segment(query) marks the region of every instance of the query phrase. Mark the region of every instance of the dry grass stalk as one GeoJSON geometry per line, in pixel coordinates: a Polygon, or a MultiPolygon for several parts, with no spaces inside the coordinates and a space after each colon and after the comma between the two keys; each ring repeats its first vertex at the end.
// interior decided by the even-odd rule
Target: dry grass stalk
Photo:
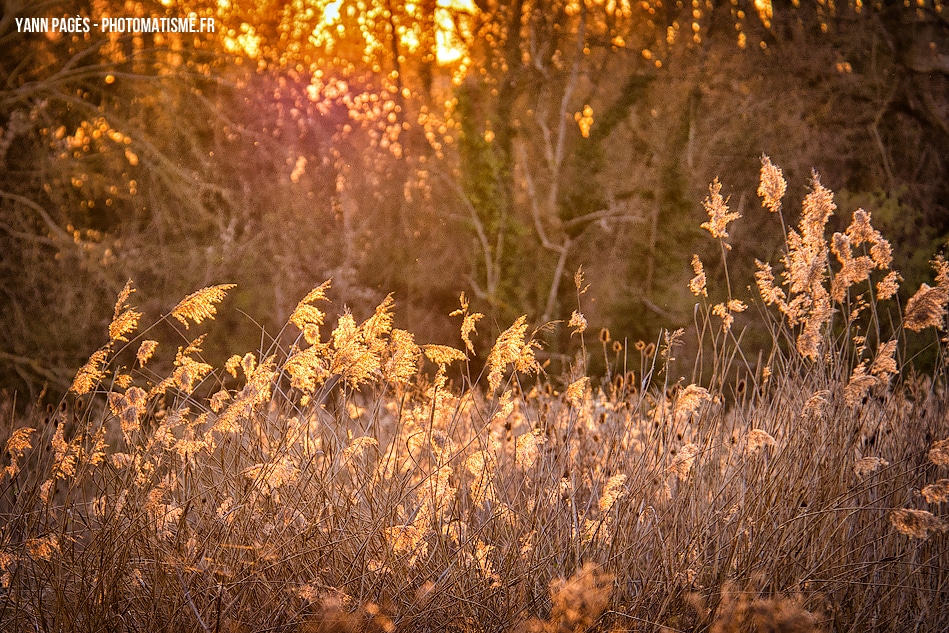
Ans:
{"type": "MultiPolygon", "coordinates": [[[[829,241],[824,235],[833,197],[814,180],[801,223],[790,233],[779,286],[769,264],[758,263],[758,291],[783,322],[771,322],[775,349],[757,365],[736,337],[703,327],[713,340],[680,348],[696,355],[693,378],[675,381],[694,360],[674,361],[685,332],[667,333],[663,345],[633,343],[641,367],[623,368],[625,388],[597,383],[578,362],[553,379],[540,372],[524,316],[503,333],[488,357],[485,376],[448,381],[449,371],[472,371],[478,318],[462,296],[461,346],[419,346],[408,331],[393,329],[393,298],[388,297],[361,323],[348,311],[325,336],[327,281],[300,301],[289,322],[302,332],[265,350],[237,353],[215,368],[202,356],[203,336],[177,348],[152,340],[120,347],[141,321],[127,304],[133,285],[119,293],[107,342],[80,371],[65,405],[18,421],[0,399],[0,413],[15,422],[2,438],[6,451],[0,484],[0,630],[84,629],[113,621],[120,604],[123,626],[146,631],[158,617],[177,630],[236,630],[241,626],[264,630],[501,630],[574,631],[669,627],[678,630],[817,630],[829,624],[813,613],[824,596],[842,596],[829,616],[837,629],[858,621],[897,631],[914,608],[919,630],[944,631],[945,512],[949,483],[919,461],[927,449],[935,466],[949,465],[949,439],[924,444],[925,432],[947,438],[943,375],[900,379],[902,343],[914,335],[875,320],[885,297],[850,290],[884,272],[890,253],[864,213],[856,212],[848,230],[829,241]],[[718,609],[695,611],[682,600],[684,590],[722,597],[718,609]],[[758,573],[768,578],[768,594],[735,592],[758,573]],[[931,511],[896,509],[912,503],[911,490],[920,490],[931,511]],[[495,397],[510,371],[538,374],[536,379],[520,376],[495,397]],[[768,428],[747,431],[748,421],[761,421],[768,428]],[[839,470],[851,463],[858,481],[839,470]],[[908,546],[903,534],[926,540],[908,546]],[[600,572],[584,561],[605,562],[600,572]]],[[[780,169],[762,162],[764,206],[778,210],[785,187],[780,169]]],[[[717,312],[724,321],[746,305],[730,293],[717,312]]],[[[620,358],[627,347],[603,328],[600,341],[620,358]]],[[[714,187],[707,204],[723,219],[730,213],[714,187]]],[[[163,318],[213,318],[214,300],[209,307],[163,318]]],[[[936,289],[949,283],[949,267],[937,260],[936,289]]],[[[699,261],[691,289],[706,291],[699,261]]],[[[568,329],[587,327],[578,308],[568,329]]],[[[580,270],[575,278],[579,297],[586,289],[580,270]]],[[[706,325],[717,313],[703,302],[706,325]]]]}

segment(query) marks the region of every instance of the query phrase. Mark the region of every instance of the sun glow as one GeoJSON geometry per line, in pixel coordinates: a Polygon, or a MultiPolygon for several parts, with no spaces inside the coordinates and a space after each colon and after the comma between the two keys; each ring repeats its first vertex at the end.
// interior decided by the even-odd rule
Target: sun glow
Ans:
{"type": "Polygon", "coordinates": [[[336,0],[327,4],[323,9],[323,23],[330,25],[335,23],[339,20],[340,14],[340,9],[344,0],[336,0]]]}
{"type": "Polygon", "coordinates": [[[471,18],[478,12],[472,0],[439,0],[436,10],[436,56],[439,64],[445,65],[460,61],[467,53],[467,46],[465,42],[471,35],[470,24],[471,18]]]}

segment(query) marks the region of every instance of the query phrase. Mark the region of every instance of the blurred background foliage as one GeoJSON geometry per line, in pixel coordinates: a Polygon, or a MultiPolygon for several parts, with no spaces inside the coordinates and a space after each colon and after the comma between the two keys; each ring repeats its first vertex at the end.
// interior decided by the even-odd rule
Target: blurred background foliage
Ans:
{"type": "MultiPolygon", "coordinates": [[[[130,277],[149,323],[197,288],[216,283],[238,283],[204,347],[212,357],[261,348],[261,327],[274,336],[305,292],[332,277],[338,304],[364,317],[388,292],[395,292],[398,323],[426,342],[456,343],[456,323],[446,318],[463,290],[488,318],[481,329],[490,336],[524,312],[538,323],[567,316],[577,307],[572,275],[582,265],[591,288],[583,309],[593,328],[609,327],[615,340],[655,340],[659,328],[690,324],[694,299],[687,290],[692,252],[703,257],[713,290],[721,270],[719,246],[701,236],[702,200],[716,175],[742,220],[733,224],[729,268],[735,293],[752,284],[753,258],[777,262],[783,240],[780,222],[761,208],[756,192],[760,155],[766,152],[789,178],[785,217],[793,224],[813,166],[840,205],[832,230],[842,230],[858,206],[871,212],[874,224],[892,241],[906,296],[931,277],[928,260],[949,235],[949,11],[937,0],[840,2],[557,0],[279,0],[54,1],[4,0],[0,28],[0,388],[34,400],[46,386],[52,398],[66,390],[76,369],[105,338],[115,296],[130,277]],[[214,33],[23,33],[22,17],[214,17],[214,33]]],[[[568,359],[575,344],[563,328],[553,334],[546,353],[568,359]]]]}

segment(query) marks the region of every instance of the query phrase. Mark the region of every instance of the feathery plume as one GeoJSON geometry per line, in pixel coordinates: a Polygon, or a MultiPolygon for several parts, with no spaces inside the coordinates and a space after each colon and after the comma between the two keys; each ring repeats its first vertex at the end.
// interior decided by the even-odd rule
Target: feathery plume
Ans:
{"type": "Polygon", "coordinates": [[[836,302],[843,302],[848,287],[868,280],[874,269],[887,270],[892,262],[892,250],[889,244],[870,223],[870,214],[861,208],[854,212],[852,221],[844,233],[834,233],[831,242],[831,249],[842,266],[840,270],[834,277],[830,293],[836,302]],[[867,243],[871,244],[870,255],[854,256],[853,251],[867,243]]]}
{"type": "Polygon", "coordinates": [[[39,560],[50,561],[54,553],[60,551],[58,539],[54,534],[41,537],[27,539],[24,545],[28,556],[35,560],[39,560]]]}
{"type": "Polygon", "coordinates": [[[279,487],[295,482],[299,476],[300,470],[293,456],[286,455],[270,463],[258,463],[251,467],[245,469],[242,473],[245,477],[261,488],[265,495],[270,495],[279,487]]]}
{"type": "Polygon", "coordinates": [[[830,319],[833,313],[829,294],[823,284],[827,271],[827,244],[824,238],[824,231],[828,220],[836,208],[832,193],[820,184],[819,176],[814,172],[810,191],[803,202],[803,213],[797,230],[790,230],[787,239],[788,250],[782,259],[785,266],[783,274],[788,290],[788,302],[770,289],[770,270],[759,266],[758,285],[766,301],[773,298],[792,326],[803,323],[804,327],[796,342],[796,347],[801,355],[814,361],[818,359],[823,327],[830,319]]]}
{"type": "Polygon", "coordinates": [[[582,265],[578,267],[578,268],[574,276],[574,283],[577,291],[580,296],[586,293],[589,287],[588,285],[584,286],[585,280],[585,274],[582,269],[582,265]]]}
{"type": "Polygon", "coordinates": [[[154,353],[154,352],[158,346],[158,342],[153,340],[143,340],[136,354],[136,358],[140,366],[142,366],[148,362],[154,353]]]}
{"type": "Polygon", "coordinates": [[[932,504],[945,502],[945,501],[949,500],[949,479],[940,479],[934,483],[926,486],[921,490],[922,494],[928,503],[932,504]]]}
{"type": "Polygon", "coordinates": [[[418,361],[421,354],[421,350],[414,340],[414,334],[397,328],[392,330],[390,338],[388,356],[382,368],[384,378],[395,384],[406,384],[418,372],[418,361]]]}
{"type": "Polygon", "coordinates": [[[123,289],[119,294],[115,306],[113,316],[109,326],[110,341],[122,341],[127,342],[125,335],[135,330],[141,317],[141,313],[133,309],[126,306],[127,301],[129,297],[135,290],[132,285],[132,281],[128,280],[123,289]]]}
{"type": "Polygon", "coordinates": [[[854,464],[854,473],[859,477],[863,477],[885,467],[889,466],[889,462],[878,457],[863,457],[854,464]]]}
{"type": "Polygon", "coordinates": [[[897,271],[890,271],[884,278],[877,283],[877,298],[880,300],[887,300],[893,297],[899,290],[899,282],[903,279],[897,271]]]}
{"type": "Polygon", "coordinates": [[[903,327],[917,332],[931,326],[937,329],[942,329],[946,306],[949,301],[949,288],[941,286],[931,287],[927,283],[922,283],[919,289],[909,300],[906,305],[903,322],[903,327]]]}
{"type": "Polygon", "coordinates": [[[370,436],[361,436],[354,439],[349,446],[344,449],[341,456],[342,463],[348,465],[357,460],[371,448],[378,448],[378,440],[370,436]]]}
{"type": "Polygon", "coordinates": [[[875,267],[881,270],[888,269],[892,261],[892,249],[889,243],[883,238],[881,233],[872,226],[870,221],[871,217],[870,213],[860,208],[855,211],[851,223],[846,230],[846,234],[854,247],[867,243],[871,244],[870,255],[875,267]]]}
{"type": "Polygon", "coordinates": [[[479,320],[485,316],[481,312],[469,314],[469,302],[464,292],[459,296],[460,308],[455,310],[448,315],[451,316],[463,316],[463,321],[460,330],[460,334],[466,348],[471,354],[476,354],[470,337],[472,333],[477,334],[476,325],[479,320]]]}
{"type": "Polygon", "coordinates": [[[117,318],[126,306],[127,300],[136,290],[133,286],[133,281],[129,279],[117,296],[117,300],[114,308],[113,319],[117,318]]]}
{"type": "Polygon", "coordinates": [[[233,354],[235,355],[230,356],[225,363],[225,369],[233,378],[237,378],[238,374],[238,368],[242,365],[243,357],[238,354],[233,354]]]}
{"type": "Polygon", "coordinates": [[[206,287],[191,294],[177,304],[170,314],[188,329],[190,326],[188,321],[189,319],[199,324],[205,319],[213,319],[216,313],[216,304],[224,299],[228,290],[234,288],[236,284],[224,284],[206,287]]]}
{"type": "Polygon", "coordinates": [[[170,382],[167,386],[175,385],[184,392],[190,394],[194,389],[213,369],[211,365],[194,359],[191,355],[200,353],[205,335],[201,335],[185,348],[179,348],[175,360],[175,369],[170,382]]]}
{"type": "Polygon", "coordinates": [[[484,473],[487,467],[487,457],[488,453],[485,451],[475,451],[464,462],[465,467],[473,477],[480,478],[484,473]]]}
{"type": "Polygon", "coordinates": [[[513,398],[513,391],[509,389],[504,391],[498,400],[497,406],[497,410],[492,417],[492,423],[497,425],[504,424],[511,415],[514,409],[515,404],[513,398]]]}
{"type": "Polygon", "coordinates": [[[820,390],[812,395],[805,403],[800,414],[801,418],[822,418],[826,415],[829,404],[828,397],[831,393],[827,390],[820,390]]]}
{"type": "Polygon", "coordinates": [[[772,163],[770,159],[767,155],[763,154],[761,158],[760,180],[757,192],[758,196],[762,198],[762,206],[767,207],[771,213],[775,213],[779,211],[781,207],[781,201],[786,192],[787,187],[787,183],[783,176],[783,171],[772,163]]]}
{"type": "Polygon", "coordinates": [[[552,604],[549,623],[537,623],[542,631],[586,631],[592,627],[609,605],[613,577],[604,573],[594,565],[587,564],[569,579],[554,580],[549,584],[552,604]]]}
{"type": "Polygon", "coordinates": [[[302,332],[308,344],[315,345],[320,342],[319,327],[324,324],[325,313],[312,304],[318,301],[327,301],[326,291],[331,287],[331,280],[326,280],[319,286],[313,289],[299,302],[289,318],[289,322],[295,326],[302,332]]]}
{"type": "Polygon", "coordinates": [[[870,368],[870,373],[883,379],[887,379],[898,372],[898,368],[897,363],[894,357],[897,347],[897,340],[894,339],[880,346],[878,350],[877,355],[870,368]]]}
{"type": "Polygon", "coordinates": [[[146,412],[148,401],[148,393],[138,387],[131,387],[123,394],[110,392],[108,398],[109,406],[113,415],[119,418],[122,430],[126,435],[138,429],[142,417],[146,412]]]}
{"type": "Polygon", "coordinates": [[[689,281],[689,290],[696,296],[703,296],[707,297],[706,280],[706,276],[702,262],[697,255],[693,254],[692,256],[691,263],[695,276],[689,281]]]}
{"type": "Polygon", "coordinates": [[[702,202],[709,216],[709,221],[701,224],[700,227],[709,231],[714,238],[728,238],[727,225],[731,221],[739,219],[741,215],[735,212],[729,212],[726,202],[720,193],[721,185],[717,177],[709,187],[710,195],[702,202]]]}
{"type": "Polygon", "coordinates": [[[142,315],[141,313],[129,307],[123,312],[112,320],[109,326],[109,331],[110,341],[120,341],[127,342],[128,340],[125,335],[130,333],[135,330],[142,315]]]}
{"type": "Polygon", "coordinates": [[[574,408],[578,408],[582,405],[587,386],[589,382],[589,378],[584,376],[568,385],[564,395],[566,401],[570,403],[574,408]]]}
{"type": "Polygon", "coordinates": [[[608,512],[620,498],[626,494],[626,490],[622,487],[627,479],[627,475],[623,474],[618,474],[611,477],[608,481],[600,497],[598,505],[601,512],[608,512]]]}
{"type": "Polygon", "coordinates": [[[690,384],[680,393],[675,406],[675,416],[678,418],[684,418],[690,416],[704,404],[711,400],[711,395],[706,388],[694,384],[690,384]]]}
{"type": "Polygon", "coordinates": [[[249,352],[243,356],[240,364],[245,376],[250,377],[254,372],[257,364],[256,360],[256,356],[252,353],[249,352]]]}
{"type": "Polygon", "coordinates": [[[534,464],[539,453],[539,447],[545,443],[545,439],[540,432],[535,430],[524,434],[516,438],[515,445],[515,460],[516,464],[525,470],[530,469],[534,464]]]}
{"type": "Polygon", "coordinates": [[[333,343],[334,353],[330,362],[329,375],[339,374],[353,387],[357,387],[370,379],[373,373],[379,366],[379,356],[371,347],[369,342],[365,339],[360,327],[358,327],[352,314],[347,312],[339,318],[338,324],[331,335],[333,343]]]}
{"type": "Polygon", "coordinates": [[[821,184],[819,175],[815,170],[812,174],[811,190],[807,195],[803,203],[803,212],[800,226],[805,240],[809,243],[823,242],[824,231],[830,217],[837,207],[833,200],[833,193],[821,184]]]}
{"type": "Polygon", "coordinates": [[[465,353],[455,348],[449,346],[432,344],[422,345],[422,350],[427,358],[436,365],[443,366],[450,364],[455,361],[464,361],[468,359],[465,353]]]}
{"type": "Polygon", "coordinates": [[[845,401],[847,405],[853,407],[861,403],[863,399],[872,388],[885,384],[884,380],[878,376],[867,373],[867,369],[865,364],[861,364],[854,370],[848,383],[844,390],[845,401]]]}
{"type": "Polygon", "coordinates": [[[75,475],[75,471],[81,449],[74,437],[74,441],[66,442],[64,435],[64,425],[59,425],[51,440],[51,447],[54,451],[53,471],[50,478],[55,479],[59,478],[64,479],[75,475]]]}
{"type": "Polygon", "coordinates": [[[949,526],[939,518],[927,511],[914,509],[898,509],[891,512],[890,519],[893,525],[899,532],[912,538],[926,539],[930,531],[937,532],[945,532],[949,526]]]}
{"type": "Polygon", "coordinates": [[[687,443],[679,449],[678,453],[674,458],[668,470],[673,473],[681,480],[686,480],[691,472],[696,458],[700,452],[699,447],[693,443],[687,443]]]}
{"type": "Polygon", "coordinates": [[[783,312],[786,308],[785,300],[786,296],[783,290],[779,287],[774,285],[774,275],[771,265],[755,258],[755,263],[757,270],[754,275],[759,292],[766,305],[770,305],[777,304],[783,312]]]}
{"type": "Polygon", "coordinates": [[[534,350],[540,345],[535,341],[525,342],[524,338],[528,326],[525,315],[520,317],[504,332],[499,336],[487,359],[489,370],[488,380],[491,391],[496,390],[501,382],[505,368],[509,364],[513,364],[516,371],[535,373],[541,369],[534,356],[534,350]]]}
{"type": "Polygon", "coordinates": [[[936,465],[949,466],[949,439],[944,439],[934,441],[928,455],[930,461],[936,465]]]}
{"type": "Polygon", "coordinates": [[[843,301],[847,290],[852,286],[868,279],[870,274],[874,268],[874,262],[869,256],[863,256],[853,257],[852,251],[853,246],[849,237],[838,232],[832,236],[831,249],[841,264],[841,268],[834,277],[831,286],[831,295],[834,300],[839,303],[843,301]]]}
{"type": "Polygon", "coordinates": [[[108,347],[104,347],[94,352],[83,366],[77,373],[71,386],[69,389],[78,395],[84,395],[95,388],[104,375],[103,365],[108,357],[109,351],[108,347]]]}
{"type": "MultiPolygon", "coordinates": [[[[254,370],[252,374],[247,377],[247,382],[241,391],[233,397],[232,401],[214,423],[212,430],[221,433],[233,433],[241,430],[240,421],[244,419],[251,418],[256,408],[270,400],[272,385],[277,375],[275,356],[271,355],[260,362],[254,370]]],[[[290,373],[292,378],[291,385],[298,388],[297,377],[288,367],[291,358],[284,365],[283,369],[290,373]]],[[[311,392],[305,392],[304,399],[308,402],[308,398],[311,392]]]]}
{"type": "Polygon", "coordinates": [[[10,456],[10,464],[0,472],[0,480],[7,476],[14,479],[19,471],[19,460],[31,446],[30,436],[34,433],[36,429],[27,427],[15,429],[6,442],[4,453],[10,456]]]}
{"type": "Polygon", "coordinates": [[[584,315],[578,311],[574,310],[568,323],[568,328],[575,328],[571,333],[571,337],[577,334],[582,334],[587,328],[588,323],[584,315]]]}
{"type": "Polygon", "coordinates": [[[230,399],[230,394],[226,389],[221,389],[212,396],[209,401],[209,407],[212,412],[219,413],[223,407],[226,401],[230,399]]]}
{"type": "Polygon", "coordinates": [[[385,338],[391,331],[394,318],[393,314],[394,302],[393,296],[390,292],[376,308],[374,314],[360,325],[359,329],[364,343],[374,356],[380,356],[386,346],[385,338]]]}
{"type": "Polygon", "coordinates": [[[744,312],[748,306],[741,301],[736,299],[732,299],[725,303],[720,303],[713,306],[712,313],[722,319],[722,328],[724,332],[729,332],[734,321],[733,313],[739,313],[744,312]]]}
{"type": "Polygon", "coordinates": [[[777,446],[776,440],[768,433],[762,429],[755,428],[748,431],[745,438],[748,450],[755,453],[764,448],[775,449],[777,446]]]}

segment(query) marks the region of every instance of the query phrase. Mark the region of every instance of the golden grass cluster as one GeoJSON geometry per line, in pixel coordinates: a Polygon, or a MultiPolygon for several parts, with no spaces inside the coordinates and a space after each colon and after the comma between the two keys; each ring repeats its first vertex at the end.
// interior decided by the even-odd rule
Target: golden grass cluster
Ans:
{"type": "MultiPolygon", "coordinates": [[[[188,328],[214,318],[231,285],[199,289],[159,319],[176,338],[163,342],[157,328],[141,329],[130,282],[118,296],[105,344],[81,367],[62,406],[36,409],[4,432],[5,455],[0,477],[0,624],[1,630],[388,631],[804,631],[945,630],[949,625],[949,545],[944,504],[949,498],[949,404],[945,396],[946,340],[932,339],[938,365],[930,375],[911,370],[900,352],[909,337],[924,337],[945,327],[949,266],[937,256],[934,286],[923,285],[901,311],[889,246],[860,209],[843,233],[826,234],[836,204],[815,174],[797,228],[790,229],[777,274],[770,263],[758,262],[758,297],[709,286],[702,261],[693,256],[690,289],[699,299],[696,326],[628,345],[600,331],[608,379],[587,375],[583,274],[575,275],[578,305],[566,325],[582,350],[562,375],[549,375],[537,357],[543,334],[522,317],[488,341],[477,337],[480,319],[464,295],[452,316],[462,318],[457,346],[418,344],[410,332],[396,328],[395,301],[389,295],[364,319],[341,308],[331,328],[332,287],[327,281],[305,295],[270,348],[234,353],[217,367],[203,353],[205,336],[188,337],[188,328]],[[744,353],[739,340],[756,311],[772,336],[772,348],[755,358],[744,353]],[[481,376],[471,372],[476,354],[485,360],[481,376]],[[690,337],[694,358],[679,360],[690,337]]],[[[716,180],[706,201],[707,227],[726,253],[727,224],[741,219],[729,210],[716,180]]],[[[763,158],[759,192],[767,209],[781,212],[786,187],[781,170],[763,158]]]]}

